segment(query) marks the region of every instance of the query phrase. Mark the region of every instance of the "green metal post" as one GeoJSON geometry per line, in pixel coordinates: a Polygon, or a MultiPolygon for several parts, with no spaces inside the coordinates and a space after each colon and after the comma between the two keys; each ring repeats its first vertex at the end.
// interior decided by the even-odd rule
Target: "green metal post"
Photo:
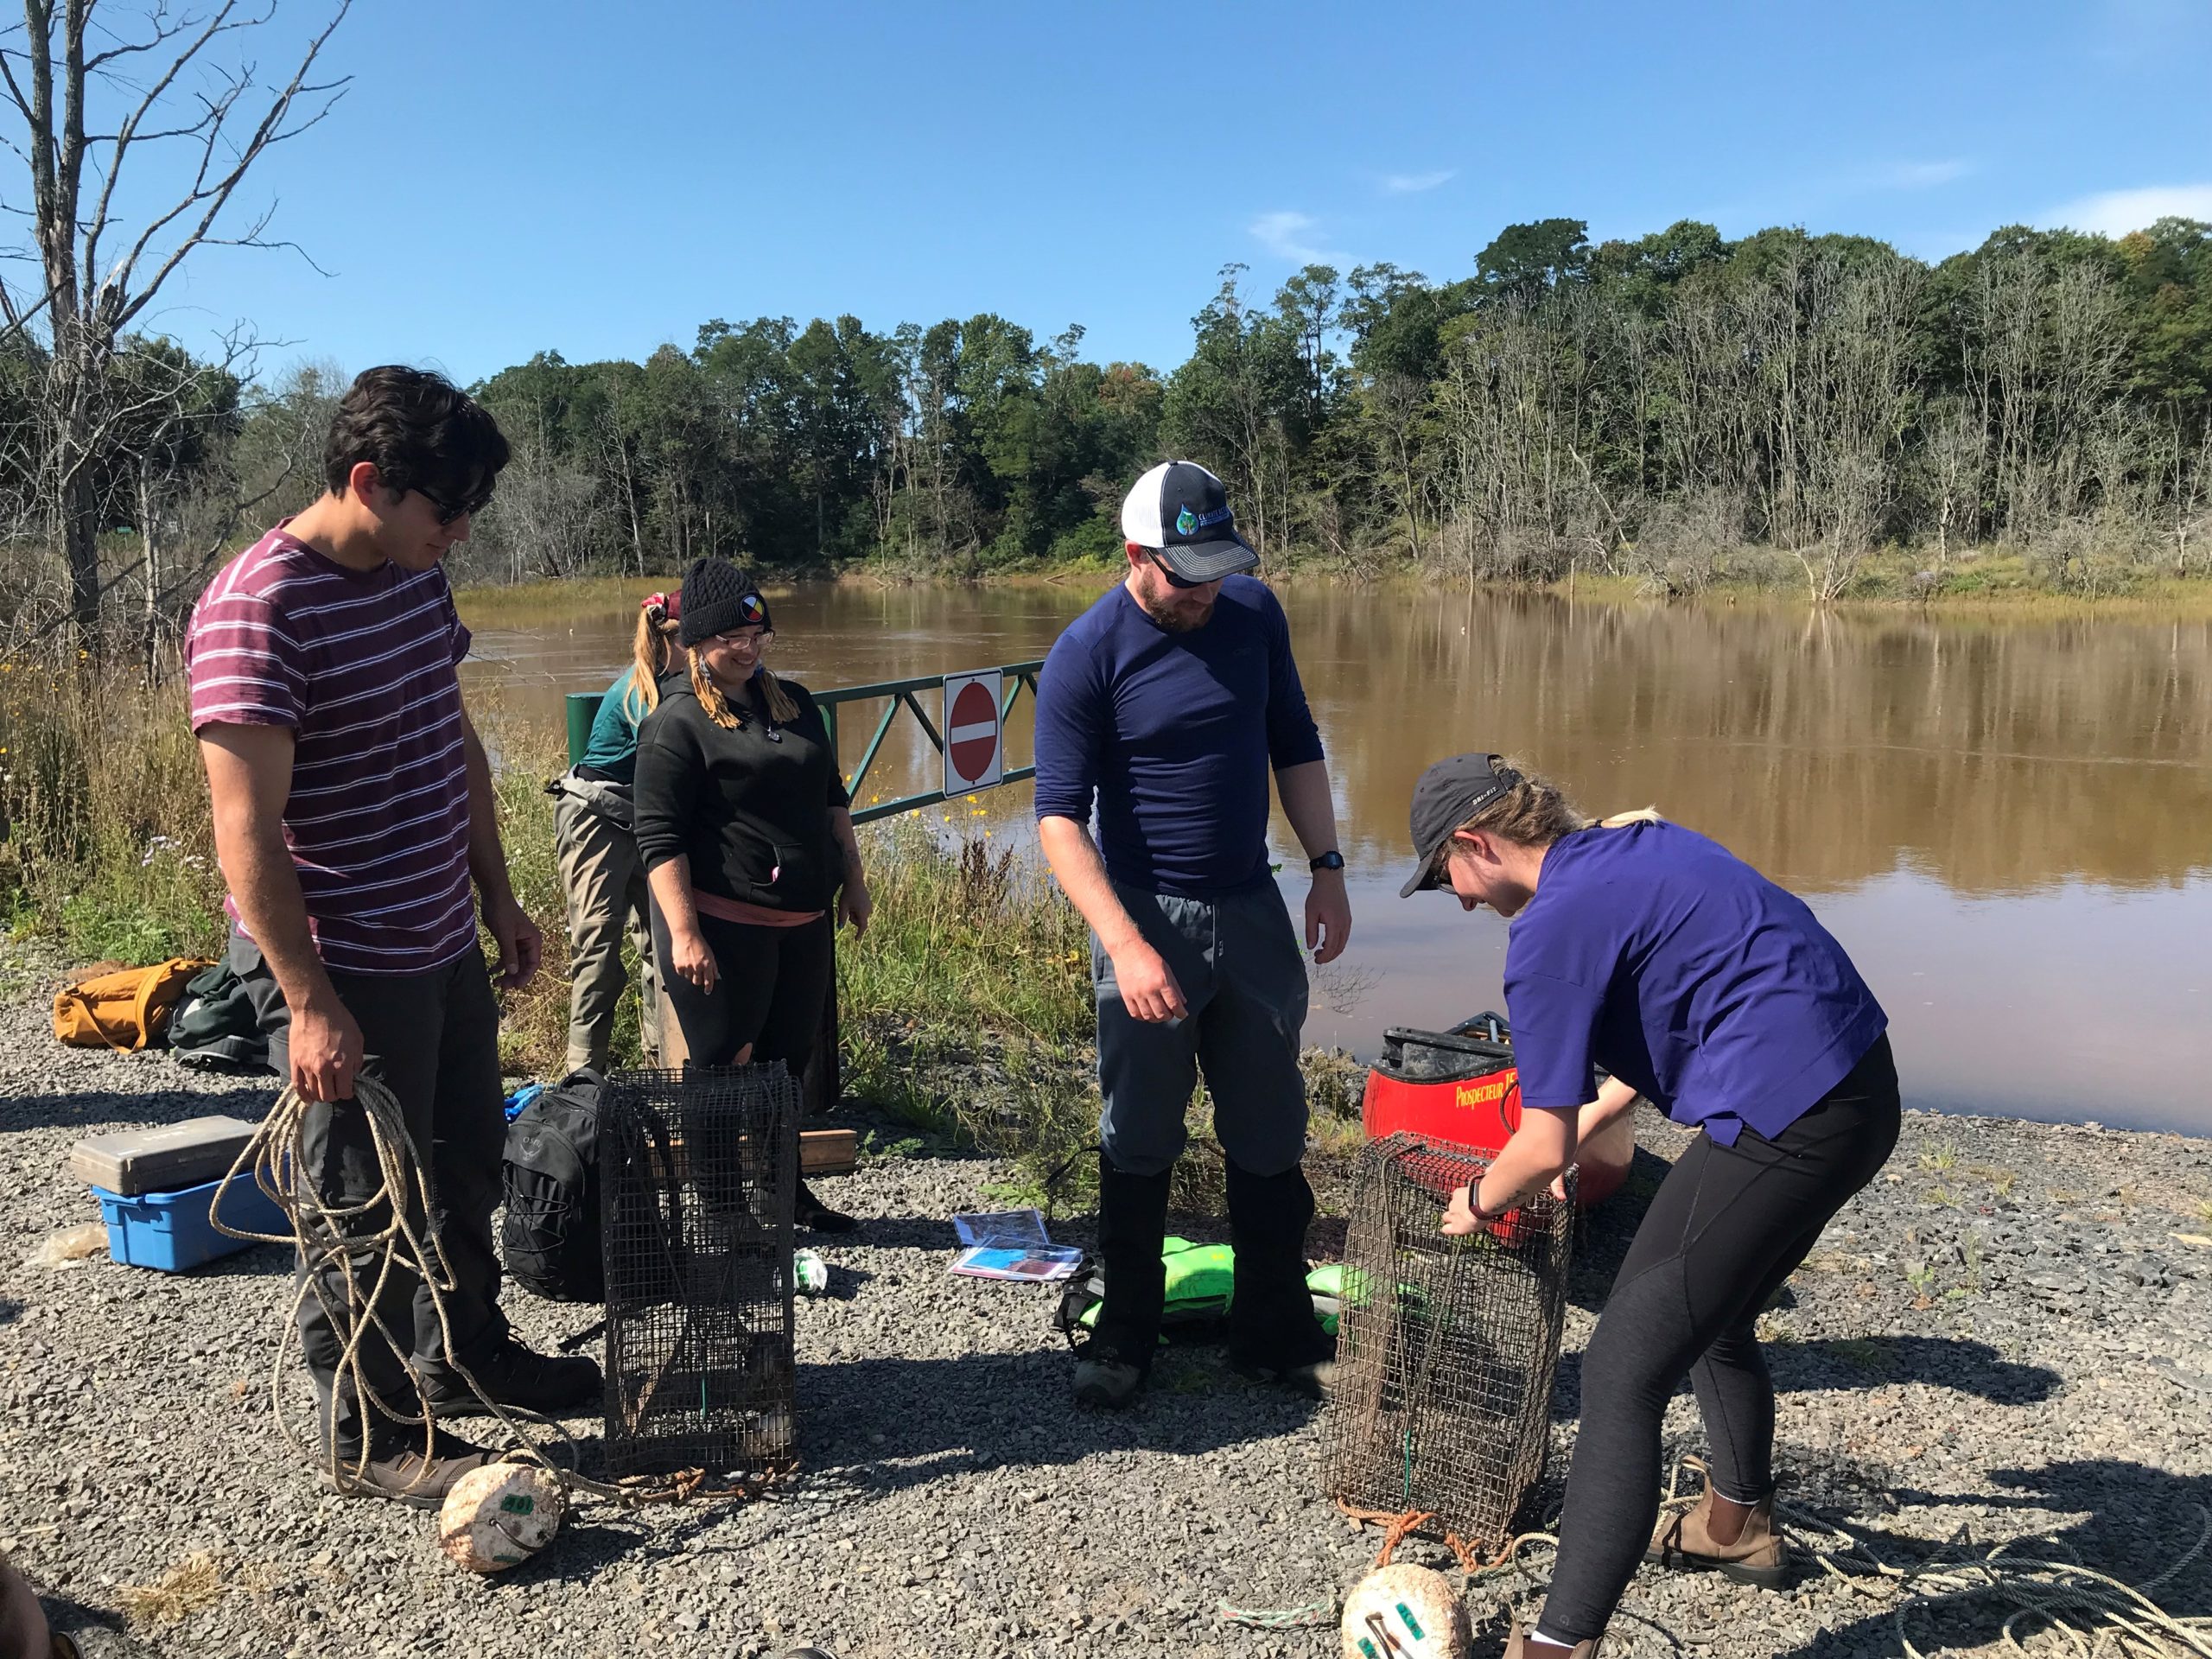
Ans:
{"type": "Polygon", "coordinates": [[[581,761],[589,744],[591,732],[604,698],[604,692],[571,692],[565,700],[568,755],[571,766],[581,761]]]}

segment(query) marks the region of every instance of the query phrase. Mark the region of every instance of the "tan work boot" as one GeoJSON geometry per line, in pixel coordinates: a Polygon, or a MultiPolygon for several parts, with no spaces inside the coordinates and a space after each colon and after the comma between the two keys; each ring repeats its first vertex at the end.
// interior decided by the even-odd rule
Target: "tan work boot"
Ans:
{"type": "MultiPolygon", "coordinates": [[[[1532,1643],[1516,1621],[1511,1624],[1509,1638],[1503,1651],[1503,1659],[1531,1659],[1535,1653],[1548,1655],[1556,1651],[1548,1643],[1539,1646],[1532,1643]]],[[[1602,1644],[1603,1637],[1577,1643],[1568,1652],[1569,1659],[1595,1659],[1602,1644]]]]}
{"type": "Polygon", "coordinates": [[[1750,1511],[1738,1540],[1726,1546],[1715,1541],[1708,1529],[1713,1496],[1709,1485],[1696,1506],[1670,1516],[1662,1516],[1643,1560],[1672,1568],[1715,1571],[1732,1580],[1773,1590],[1783,1586],[1788,1578],[1789,1557],[1785,1539],[1773,1522],[1771,1494],[1750,1511]]]}
{"type": "Polygon", "coordinates": [[[394,1426],[373,1440],[365,1467],[356,1467],[358,1454],[348,1459],[341,1448],[338,1470],[322,1469],[323,1480],[343,1496],[382,1498],[419,1509],[436,1510],[461,1478],[494,1461],[495,1453],[437,1428],[427,1458],[420,1430],[394,1426]]]}

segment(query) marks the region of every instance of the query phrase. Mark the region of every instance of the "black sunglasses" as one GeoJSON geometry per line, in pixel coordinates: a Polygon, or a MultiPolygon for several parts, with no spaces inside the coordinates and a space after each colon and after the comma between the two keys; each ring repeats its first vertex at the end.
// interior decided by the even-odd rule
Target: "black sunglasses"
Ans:
{"type": "Polygon", "coordinates": [[[428,488],[417,485],[410,487],[430,501],[435,510],[437,524],[442,527],[448,526],[459,518],[480,512],[487,505],[491,498],[488,493],[475,500],[460,505],[450,504],[428,488]]]}
{"type": "Polygon", "coordinates": [[[1151,558],[1173,588],[1186,590],[1207,585],[1205,581],[1185,578],[1173,571],[1155,550],[1151,552],[1151,558]]]}

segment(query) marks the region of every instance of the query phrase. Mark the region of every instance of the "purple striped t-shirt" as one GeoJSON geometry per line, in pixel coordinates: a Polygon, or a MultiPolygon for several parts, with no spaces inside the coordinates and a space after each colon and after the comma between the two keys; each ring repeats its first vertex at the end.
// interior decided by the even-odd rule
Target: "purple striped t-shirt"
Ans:
{"type": "MultiPolygon", "coordinates": [[[[456,665],[469,645],[442,568],[411,573],[389,563],[370,573],[349,570],[276,527],[221,569],[195,606],[186,643],[194,731],[220,724],[289,726],[296,734],[292,788],[282,819],[319,953],[332,971],[391,976],[429,971],[454,961],[475,944],[476,925],[467,861],[469,810],[456,665]]],[[[232,897],[225,911],[245,934],[232,897]]]]}

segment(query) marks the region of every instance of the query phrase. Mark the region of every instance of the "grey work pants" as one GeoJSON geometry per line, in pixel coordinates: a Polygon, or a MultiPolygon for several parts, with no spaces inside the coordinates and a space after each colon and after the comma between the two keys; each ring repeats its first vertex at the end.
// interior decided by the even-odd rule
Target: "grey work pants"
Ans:
{"type": "MultiPolygon", "coordinates": [[[[498,1013],[482,953],[473,947],[453,964],[426,973],[391,976],[331,974],[337,995],[361,1028],[365,1057],[362,1069],[394,1094],[429,1186],[429,1214],[409,1194],[412,1223],[426,1243],[434,1232],[455,1281],[442,1295],[455,1351],[465,1362],[505,1338],[507,1322],[497,1306],[502,1276],[491,1219],[501,1195],[505,1124],[498,1046],[498,1013]]],[[[359,1351],[368,1386],[397,1410],[411,1414],[421,1408],[410,1371],[427,1380],[443,1374],[448,1354],[435,1306],[417,1274],[394,1269],[376,1310],[385,1328],[409,1348],[402,1356],[371,1326],[359,1351]]],[[[351,1102],[311,1106],[302,1125],[302,1174],[327,1208],[365,1205],[383,1180],[365,1115],[351,1102]]],[[[350,1384],[340,1386],[339,1369],[354,1316],[344,1274],[334,1266],[320,1274],[297,1318],[304,1351],[328,1425],[348,1455],[357,1447],[365,1423],[350,1384]]],[[[245,983],[280,1077],[289,1077],[289,1007],[257,945],[234,935],[229,948],[230,964],[245,983]]],[[[350,1258],[356,1284],[373,1284],[379,1251],[365,1247],[350,1258]]],[[[351,1223],[362,1235],[379,1232],[391,1217],[380,1204],[351,1223]]]]}
{"type": "Polygon", "coordinates": [[[569,955],[570,1013],[565,1067],[607,1071],[616,1010],[626,983],[620,943],[626,925],[639,963],[640,1036],[647,1064],[658,1060],[661,1007],[649,921],[648,886],[633,832],[571,794],[562,794],[555,804],[556,855],[564,892],[569,955]]]}
{"type": "Polygon", "coordinates": [[[1215,1133],[1230,1160],[1255,1176],[1278,1176],[1300,1163],[1308,1111],[1297,1056],[1309,995],[1304,957],[1280,889],[1271,881],[1254,890],[1205,899],[1154,893],[1116,883],[1116,892],[1143,936],[1173,972],[1190,1012],[1181,1020],[1154,1023],[1136,1020],[1122,1004],[1110,960],[1093,936],[1092,968],[1097,1007],[1102,1147],[1115,1167],[1140,1177],[1171,1167],[1186,1143],[1185,1111],[1201,1071],[1213,1100],[1215,1133]]]}

